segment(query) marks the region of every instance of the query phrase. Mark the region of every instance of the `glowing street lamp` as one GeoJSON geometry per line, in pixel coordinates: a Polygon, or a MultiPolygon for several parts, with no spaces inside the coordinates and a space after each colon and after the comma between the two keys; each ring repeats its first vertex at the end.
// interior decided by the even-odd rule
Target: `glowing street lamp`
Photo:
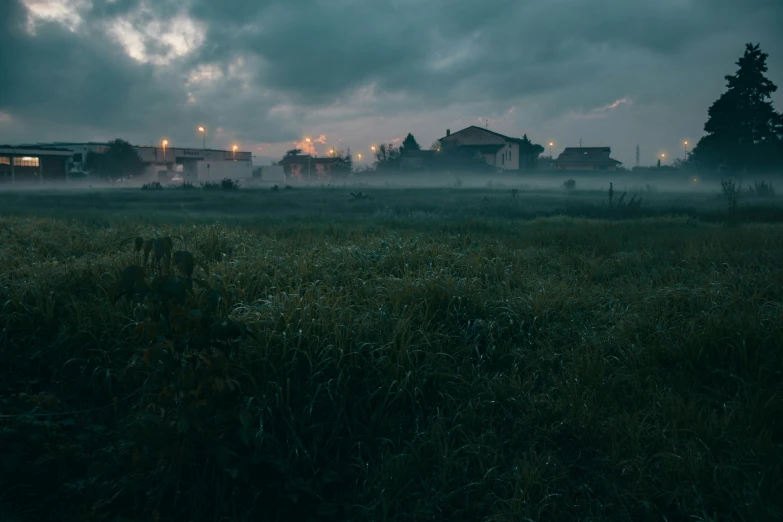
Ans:
{"type": "Polygon", "coordinates": [[[334,155],[334,149],[330,149],[329,153],[330,155],[334,155]]]}
{"type": "MultiPolygon", "coordinates": [[[[309,150],[308,152],[308,180],[310,179],[311,175],[311,154],[309,150]]],[[[305,140],[308,144],[312,144],[311,138],[307,137],[305,140]]]]}
{"type": "Polygon", "coordinates": [[[233,160],[236,161],[236,152],[238,148],[237,145],[233,145],[232,148],[233,156],[233,160]]]}
{"type": "Polygon", "coordinates": [[[205,143],[206,137],[206,128],[203,126],[199,126],[197,130],[203,134],[203,148],[206,149],[205,143]]]}
{"type": "Polygon", "coordinates": [[[549,143],[550,153],[550,158],[551,160],[553,156],[552,155],[552,148],[554,144],[555,143],[551,142],[549,143]]]}
{"type": "Polygon", "coordinates": [[[162,140],[163,158],[164,167],[166,164],[166,148],[168,144],[168,140],[164,140],[166,139],[162,140]]]}
{"type": "Polygon", "coordinates": [[[688,141],[684,141],[684,161],[688,162],[687,161],[688,147],[688,141]]]}
{"type": "Polygon", "coordinates": [[[371,150],[374,152],[378,151],[377,150],[376,146],[372,145],[374,146],[371,146],[371,150]]]}
{"type": "Polygon", "coordinates": [[[362,159],[362,155],[363,154],[359,153],[358,152],[357,157],[360,161],[362,159]]]}

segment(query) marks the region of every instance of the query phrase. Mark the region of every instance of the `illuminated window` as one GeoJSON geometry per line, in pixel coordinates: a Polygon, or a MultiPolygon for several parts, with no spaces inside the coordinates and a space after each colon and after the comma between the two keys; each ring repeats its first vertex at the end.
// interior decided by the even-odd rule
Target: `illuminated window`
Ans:
{"type": "Polygon", "coordinates": [[[10,165],[10,157],[6,157],[0,156],[0,164],[5,165],[10,165]]]}
{"type": "Polygon", "coordinates": [[[14,157],[14,166],[21,167],[39,167],[39,157],[14,157]]]}

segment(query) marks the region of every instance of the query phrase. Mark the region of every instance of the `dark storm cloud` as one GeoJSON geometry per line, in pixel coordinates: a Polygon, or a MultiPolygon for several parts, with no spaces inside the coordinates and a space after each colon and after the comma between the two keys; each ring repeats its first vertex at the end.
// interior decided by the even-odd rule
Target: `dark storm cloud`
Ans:
{"type": "MultiPolygon", "coordinates": [[[[778,0],[660,0],[656,2],[548,0],[474,2],[395,0],[372,2],[353,0],[221,0],[174,1],[96,0],[77,10],[83,21],[73,33],[58,21],[40,22],[33,37],[25,29],[28,13],[21,0],[0,1],[0,64],[16,72],[0,83],[0,110],[32,129],[43,129],[47,122],[104,132],[156,136],[161,133],[192,140],[192,127],[205,121],[213,128],[224,127],[226,135],[253,142],[293,141],[310,121],[339,124],[342,119],[449,111],[455,120],[472,121],[478,116],[503,113],[518,105],[517,118],[526,118],[525,129],[571,113],[585,113],[628,96],[636,107],[657,103],[682,104],[717,93],[746,41],[760,41],[767,52],[783,54],[783,40],[775,29],[783,17],[783,3],[778,0]],[[157,64],[132,58],[117,40],[117,20],[136,30],[142,54],[157,58],[172,52],[174,42],[144,32],[146,28],[181,30],[181,15],[196,21],[199,43],[180,56],[157,64]],[[361,94],[372,84],[373,90],[363,99],[361,94]],[[481,107],[482,114],[474,114],[469,107],[481,107]]],[[[74,6],[74,0],[47,0],[74,6]]]]}
{"type": "MultiPolygon", "coordinates": [[[[782,7],[771,2],[750,2],[743,8],[722,1],[717,4],[668,0],[644,3],[610,0],[587,4],[562,0],[521,3],[513,0],[498,0],[490,4],[482,2],[389,2],[382,6],[361,2],[248,2],[243,12],[240,0],[234,0],[225,10],[208,0],[201,1],[191,12],[210,23],[211,45],[206,45],[201,57],[216,60],[241,50],[265,57],[264,83],[287,92],[296,103],[318,105],[332,101],[343,91],[374,81],[380,91],[409,92],[411,105],[444,106],[456,102],[504,99],[559,90],[609,77],[614,78],[620,70],[634,74],[633,66],[646,58],[672,59],[695,43],[725,31],[742,18],[764,9],[780,14],[782,7]],[[430,65],[437,55],[447,56],[462,46],[466,47],[464,55],[453,64],[436,70],[430,65]]],[[[635,81],[624,81],[630,88],[650,80],[638,75],[635,81]]]]}
{"type": "Polygon", "coordinates": [[[5,70],[11,72],[5,81],[0,82],[0,105],[15,112],[20,112],[32,118],[47,117],[97,125],[111,125],[125,120],[131,125],[138,124],[142,115],[134,110],[144,103],[162,106],[173,101],[174,95],[169,90],[155,84],[152,67],[133,65],[120,49],[112,45],[102,45],[102,36],[89,33],[76,35],[57,23],[42,23],[33,37],[25,32],[26,12],[17,1],[12,0],[0,16],[0,62],[5,70]]]}
{"type": "MultiPolygon", "coordinates": [[[[137,8],[138,2],[103,3],[106,9],[97,4],[84,14],[84,21],[74,33],[56,21],[42,21],[37,24],[33,36],[27,30],[28,10],[17,0],[0,3],[0,62],[3,70],[12,72],[0,82],[0,111],[11,115],[15,121],[38,130],[38,134],[26,134],[18,139],[33,141],[46,134],[47,126],[67,125],[88,135],[111,136],[115,135],[132,136],[145,143],[161,134],[190,139],[192,127],[206,120],[217,127],[233,120],[252,128],[254,119],[247,107],[247,100],[240,95],[226,96],[219,106],[199,104],[188,107],[184,73],[175,66],[168,70],[134,60],[103,30],[102,23],[137,8]],[[185,132],[176,126],[188,128],[185,132]]],[[[282,125],[275,128],[260,128],[254,133],[260,140],[295,136],[282,125]]],[[[147,41],[146,50],[153,53],[166,51],[165,44],[147,41]]],[[[230,80],[225,85],[232,91],[238,90],[237,80],[230,80]]],[[[20,125],[3,133],[10,134],[26,126],[20,125]]],[[[62,136],[58,139],[79,139],[62,136]]]]}
{"type": "Polygon", "coordinates": [[[548,89],[565,82],[568,75],[584,78],[603,72],[590,63],[590,52],[597,48],[617,48],[620,52],[638,50],[671,56],[712,29],[699,9],[679,7],[683,2],[634,3],[623,0],[592,2],[590,6],[574,7],[574,2],[557,1],[520,3],[514,0],[498,0],[493,3],[433,1],[425,3],[391,2],[383,7],[365,2],[332,1],[327,5],[317,2],[249,2],[243,15],[238,0],[225,10],[215,8],[215,2],[204,0],[191,11],[206,21],[217,18],[219,22],[210,25],[211,40],[231,42],[205,46],[204,58],[217,59],[241,49],[265,57],[269,66],[264,80],[270,85],[300,96],[303,102],[321,103],[343,90],[374,80],[381,89],[408,91],[447,103],[451,86],[475,80],[477,92],[496,96],[524,94],[548,89]],[[448,54],[468,39],[471,43],[468,53],[457,65],[434,71],[428,65],[435,53],[448,54]],[[257,31],[249,29],[238,35],[235,30],[257,22],[257,31]]]}

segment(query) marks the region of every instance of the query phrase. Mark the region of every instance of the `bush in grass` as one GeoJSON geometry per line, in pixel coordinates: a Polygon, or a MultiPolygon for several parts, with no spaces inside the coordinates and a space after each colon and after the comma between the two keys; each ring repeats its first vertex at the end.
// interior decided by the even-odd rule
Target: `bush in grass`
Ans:
{"type": "Polygon", "coordinates": [[[229,178],[225,178],[219,181],[208,181],[202,184],[202,188],[206,190],[237,190],[241,187],[239,181],[229,178]]]}

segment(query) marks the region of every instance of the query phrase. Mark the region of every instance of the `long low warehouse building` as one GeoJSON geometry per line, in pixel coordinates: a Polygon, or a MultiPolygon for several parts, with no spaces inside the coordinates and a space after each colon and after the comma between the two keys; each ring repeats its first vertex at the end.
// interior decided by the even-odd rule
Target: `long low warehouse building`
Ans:
{"type": "MultiPolygon", "coordinates": [[[[147,166],[145,177],[158,180],[162,182],[168,179],[181,178],[189,182],[219,180],[224,178],[241,179],[248,179],[253,177],[252,152],[238,151],[173,147],[133,146],[139,156],[147,166]]],[[[68,150],[67,172],[72,177],[83,176],[87,173],[85,167],[88,154],[100,154],[108,151],[110,143],[76,143],[57,142],[53,143],[39,144],[35,146],[45,150],[68,150]]]]}
{"type": "Polygon", "coordinates": [[[69,178],[69,163],[73,157],[73,153],[67,149],[0,145],[0,183],[14,184],[19,183],[37,183],[65,181],[69,178]]]}

